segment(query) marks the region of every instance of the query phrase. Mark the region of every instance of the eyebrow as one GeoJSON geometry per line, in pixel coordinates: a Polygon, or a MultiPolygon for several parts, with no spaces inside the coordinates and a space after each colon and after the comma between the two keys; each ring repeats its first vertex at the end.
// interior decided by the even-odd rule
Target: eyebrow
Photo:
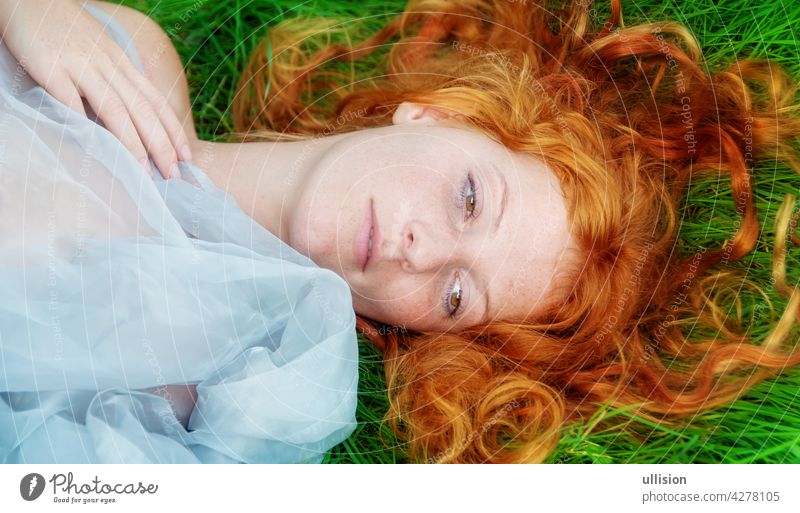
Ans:
{"type": "MultiPolygon", "coordinates": [[[[493,166],[497,180],[502,186],[501,198],[499,204],[498,214],[495,221],[494,228],[494,233],[496,234],[503,219],[507,202],[507,191],[508,185],[506,180],[502,173],[500,173],[496,166],[493,166]]],[[[485,292],[484,299],[485,309],[483,313],[483,318],[487,318],[490,312],[492,312],[492,303],[489,291],[489,280],[484,279],[484,288],[485,292]]]]}

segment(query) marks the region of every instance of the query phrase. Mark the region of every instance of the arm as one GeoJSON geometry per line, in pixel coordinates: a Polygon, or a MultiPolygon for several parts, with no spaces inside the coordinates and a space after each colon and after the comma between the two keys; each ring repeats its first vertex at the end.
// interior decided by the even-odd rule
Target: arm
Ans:
{"type": "Polygon", "coordinates": [[[105,125],[148,170],[147,157],[151,156],[165,176],[177,175],[177,159],[190,159],[189,140],[182,125],[161,92],[143,75],[138,71],[124,52],[77,0],[0,0],[0,24],[3,40],[10,51],[33,79],[57,99],[80,114],[85,114],[80,97],[84,97],[105,125]]]}

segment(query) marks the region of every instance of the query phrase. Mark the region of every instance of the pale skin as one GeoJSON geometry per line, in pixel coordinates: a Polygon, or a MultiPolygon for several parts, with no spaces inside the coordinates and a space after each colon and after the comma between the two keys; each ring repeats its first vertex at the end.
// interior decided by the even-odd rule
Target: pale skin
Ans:
{"type": "MultiPolygon", "coordinates": [[[[183,66],[168,36],[153,20],[133,9],[103,2],[87,2],[113,15],[131,34],[145,68],[144,76],[163,97],[167,106],[156,104],[156,112],[170,110],[181,127],[169,139],[188,144],[193,163],[206,172],[215,184],[231,194],[245,213],[320,266],[336,272],[349,283],[356,313],[406,329],[448,331],[498,319],[522,321],[561,301],[569,286],[567,276],[578,260],[574,242],[570,234],[567,207],[556,176],[541,161],[508,149],[468,126],[461,114],[432,106],[404,103],[397,108],[390,126],[294,142],[212,143],[197,139],[183,66]],[[364,270],[353,242],[372,208],[378,226],[370,260],[364,270]]],[[[186,419],[192,408],[194,392],[191,387],[169,390],[186,419]]],[[[150,149],[147,139],[139,144],[150,149]]]]}

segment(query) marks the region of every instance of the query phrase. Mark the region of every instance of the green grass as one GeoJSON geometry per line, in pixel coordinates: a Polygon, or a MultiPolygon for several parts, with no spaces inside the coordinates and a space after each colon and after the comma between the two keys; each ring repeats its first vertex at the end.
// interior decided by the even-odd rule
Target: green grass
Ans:
{"type": "MultiPolygon", "coordinates": [[[[589,429],[595,419],[566,428],[551,462],[568,463],[656,463],[699,462],[800,463],[800,368],[755,387],[743,398],[726,407],[697,415],[688,426],[668,428],[649,424],[623,410],[603,410],[595,416],[624,421],[615,429],[589,429]],[[643,443],[626,434],[634,430],[647,440],[643,443]]],[[[250,52],[277,20],[298,15],[313,15],[365,20],[366,27],[379,26],[389,13],[400,12],[405,2],[398,0],[361,0],[353,3],[336,0],[319,0],[305,3],[283,0],[231,0],[223,2],[188,0],[120,0],[157,20],[172,38],[185,64],[199,137],[209,140],[219,139],[232,131],[229,111],[235,83],[250,52]]],[[[684,23],[696,34],[711,68],[731,62],[735,56],[767,57],[783,66],[800,79],[800,48],[795,28],[800,25],[800,3],[787,1],[754,3],[746,0],[728,0],[719,6],[712,0],[680,2],[642,0],[625,2],[623,11],[626,24],[669,19],[684,23]]],[[[331,450],[325,460],[333,463],[356,462],[404,462],[403,450],[380,421],[387,406],[380,354],[362,341],[357,432],[349,440],[331,450]]],[[[781,164],[762,162],[756,168],[756,195],[763,236],[756,250],[733,266],[764,287],[779,313],[786,302],[775,294],[769,282],[774,237],[773,220],[783,195],[800,189],[800,177],[781,164]]],[[[727,182],[709,178],[693,182],[683,214],[680,243],[683,249],[718,246],[730,235],[736,220],[727,182]]],[[[749,333],[757,341],[765,335],[775,321],[761,296],[742,294],[745,314],[755,317],[749,333]]],[[[800,277],[799,252],[791,249],[787,263],[790,283],[797,283],[800,277]]],[[[360,65],[355,73],[366,71],[369,65],[360,65]]]]}

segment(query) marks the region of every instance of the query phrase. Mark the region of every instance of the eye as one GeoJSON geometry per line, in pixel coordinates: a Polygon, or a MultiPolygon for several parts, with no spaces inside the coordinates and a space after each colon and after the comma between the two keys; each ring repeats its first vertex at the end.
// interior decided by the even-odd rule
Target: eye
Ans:
{"type": "Polygon", "coordinates": [[[443,304],[446,312],[449,317],[455,317],[460,307],[462,294],[461,281],[460,273],[456,272],[454,281],[447,289],[447,291],[443,299],[443,304]]]}
{"type": "Polygon", "coordinates": [[[466,178],[460,192],[458,204],[459,209],[463,206],[466,215],[465,220],[476,216],[477,206],[478,201],[475,181],[471,173],[469,173],[466,178]]]}
{"type": "MultiPolygon", "coordinates": [[[[478,216],[478,186],[472,174],[469,172],[465,178],[459,194],[457,206],[465,211],[465,221],[478,216]]],[[[459,275],[458,271],[447,289],[443,298],[443,303],[445,311],[450,318],[456,317],[461,305],[462,299],[462,286],[460,273],[459,275]]]]}

